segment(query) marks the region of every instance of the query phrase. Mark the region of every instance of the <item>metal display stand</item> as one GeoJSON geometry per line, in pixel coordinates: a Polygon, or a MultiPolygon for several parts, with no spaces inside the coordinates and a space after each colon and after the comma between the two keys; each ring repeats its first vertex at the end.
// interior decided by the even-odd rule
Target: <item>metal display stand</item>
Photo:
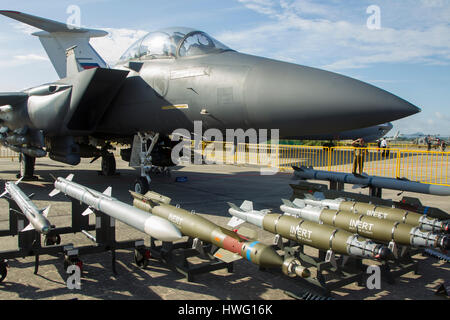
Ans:
{"type": "Polygon", "coordinates": [[[314,257],[305,253],[305,246],[289,240],[285,242],[281,239],[276,242],[283,244],[280,246],[276,245],[273,247],[284,250],[284,258],[292,256],[298,259],[303,267],[316,269],[316,277],[302,278],[296,278],[302,282],[307,282],[310,288],[324,296],[329,296],[333,290],[338,289],[351,283],[357,282],[359,286],[364,286],[366,268],[361,259],[347,256],[341,256],[337,258],[332,254],[327,260],[327,252],[319,249],[319,257],[314,257]]]}
{"type": "Polygon", "coordinates": [[[17,249],[0,251],[0,282],[3,281],[7,273],[8,259],[23,258],[33,256],[35,257],[35,266],[34,273],[38,274],[40,255],[64,256],[64,269],[66,269],[71,265],[78,265],[82,271],[82,263],[80,256],[110,251],[112,256],[111,264],[113,273],[116,274],[116,250],[120,249],[133,248],[137,250],[143,246],[143,240],[133,240],[117,242],[115,236],[115,220],[109,216],[100,212],[94,211],[96,218],[96,223],[92,225],[89,224],[89,217],[81,215],[87,207],[72,199],[72,223],[71,227],[53,228],[45,237],[44,247],[41,242],[41,234],[34,230],[20,232],[29,223],[25,216],[20,213],[20,209],[13,200],[8,199],[9,207],[9,230],[0,230],[0,237],[11,236],[18,236],[18,244],[17,249]],[[60,235],[81,232],[95,244],[78,247],[74,247],[73,244],[60,244],[61,239],[60,235]],[[95,236],[89,233],[90,230],[95,230],[95,236]]]}
{"type": "Polygon", "coordinates": [[[218,248],[210,244],[197,243],[196,249],[192,247],[195,240],[189,237],[186,241],[174,243],[168,242],[164,242],[160,245],[156,245],[154,238],[150,238],[150,246],[148,249],[152,257],[157,259],[167,264],[172,269],[185,276],[187,281],[194,281],[194,276],[226,268],[230,273],[233,272],[233,262],[226,263],[215,258],[212,253],[218,248]],[[208,261],[197,264],[193,264],[187,260],[192,257],[196,257],[208,261]]]}

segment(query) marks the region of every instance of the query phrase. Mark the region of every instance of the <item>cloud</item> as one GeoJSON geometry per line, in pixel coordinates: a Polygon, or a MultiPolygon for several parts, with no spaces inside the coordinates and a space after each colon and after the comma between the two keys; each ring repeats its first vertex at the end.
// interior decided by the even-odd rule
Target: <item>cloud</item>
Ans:
{"type": "Polygon", "coordinates": [[[409,23],[397,28],[389,17],[401,9],[389,7],[396,5],[386,1],[382,7],[382,17],[388,17],[382,20],[382,30],[369,30],[366,25],[368,15],[363,5],[345,7],[339,2],[326,3],[311,0],[238,0],[250,9],[270,18],[266,22],[243,31],[222,33],[218,36],[222,41],[239,50],[251,53],[269,52],[270,57],[286,56],[303,64],[314,65],[333,70],[367,67],[379,63],[413,63],[450,65],[450,28],[447,8],[441,8],[448,0],[422,1],[422,7],[415,2],[405,1],[402,14],[407,15],[421,9],[426,23],[422,21],[418,24],[411,24],[415,16],[409,16],[409,23]],[[439,18],[435,20],[431,18],[431,13],[435,13],[439,18]],[[346,21],[342,17],[350,17],[346,21]]]}
{"type": "Polygon", "coordinates": [[[44,56],[33,54],[29,54],[25,55],[17,55],[13,57],[13,59],[21,61],[26,61],[30,62],[37,61],[49,61],[49,58],[44,56]]]}

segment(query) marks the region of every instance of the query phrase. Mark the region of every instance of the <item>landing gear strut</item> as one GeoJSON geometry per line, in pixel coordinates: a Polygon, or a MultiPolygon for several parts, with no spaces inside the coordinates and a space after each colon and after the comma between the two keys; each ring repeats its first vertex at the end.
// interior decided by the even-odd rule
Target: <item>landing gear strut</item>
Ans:
{"type": "Polygon", "coordinates": [[[35,159],[37,158],[21,153],[20,152],[19,158],[19,162],[20,166],[19,169],[19,173],[16,178],[20,178],[22,177],[26,179],[33,179],[34,177],[35,159]]]}
{"type": "Polygon", "coordinates": [[[149,175],[152,170],[152,160],[151,153],[155,146],[159,138],[159,133],[138,133],[134,138],[132,154],[130,164],[138,162],[140,169],[140,176],[135,182],[133,188],[134,191],[141,194],[145,194],[149,190],[149,186],[151,179],[149,175]],[[135,153],[137,149],[138,154],[135,153]]]}
{"type": "Polygon", "coordinates": [[[110,176],[115,175],[116,171],[116,163],[114,155],[112,153],[108,153],[102,156],[101,167],[101,171],[104,176],[110,176]]]}

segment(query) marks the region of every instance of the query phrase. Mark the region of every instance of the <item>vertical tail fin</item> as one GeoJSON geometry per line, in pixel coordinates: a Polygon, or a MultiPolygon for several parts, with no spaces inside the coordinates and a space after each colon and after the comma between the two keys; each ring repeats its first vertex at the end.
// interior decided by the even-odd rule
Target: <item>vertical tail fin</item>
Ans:
{"type": "Polygon", "coordinates": [[[59,22],[15,11],[0,10],[0,14],[40,29],[43,31],[33,33],[34,36],[38,36],[40,41],[44,48],[60,78],[64,78],[67,76],[66,55],[66,49],[77,46],[76,53],[77,61],[82,69],[87,69],[99,67],[102,68],[109,68],[105,62],[89,43],[90,38],[95,37],[102,37],[108,35],[107,31],[91,29],[79,28],[59,22]]]}

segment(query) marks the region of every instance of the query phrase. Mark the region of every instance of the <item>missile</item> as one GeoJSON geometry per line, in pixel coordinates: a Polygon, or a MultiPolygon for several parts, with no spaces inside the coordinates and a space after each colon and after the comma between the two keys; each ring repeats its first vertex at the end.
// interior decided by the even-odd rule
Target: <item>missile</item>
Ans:
{"type": "Polygon", "coordinates": [[[323,207],[327,207],[333,210],[348,211],[357,214],[361,214],[385,220],[400,222],[418,227],[424,231],[449,233],[450,223],[431,218],[421,214],[407,210],[385,206],[353,201],[346,201],[345,199],[339,198],[333,200],[329,199],[324,199],[320,200],[309,195],[306,195],[304,201],[307,205],[323,207]]]}
{"type": "Polygon", "coordinates": [[[11,198],[15,201],[29,222],[29,225],[24,228],[22,232],[31,230],[35,230],[40,233],[45,235],[48,234],[52,227],[50,223],[47,218],[49,212],[50,206],[49,206],[42,210],[39,210],[35,205],[22,191],[18,186],[18,183],[20,183],[21,179],[14,183],[12,182],[5,182],[5,190],[0,196],[0,198],[5,196],[9,194],[11,198]]]}
{"type": "Polygon", "coordinates": [[[249,201],[244,201],[240,208],[229,202],[230,207],[229,212],[233,217],[230,221],[229,226],[235,226],[247,221],[265,230],[296,242],[323,250],[330,250],[336,253],[364,258],[377,259],[385,259],[389,256],[390,251],[386,246],[377,244],[372,241],[346,231],[329,226],[316,223],[292,216],[280,214],[270,214],[267,210],[261,211],[253,210],[253,203],[249,201]]]}
{"type": "Polygon", "coordinates": [[[351,173],[334,172],[326,171],[316,170],[302,166],[303,167],[293,167],[294,171],[294,177],[301,179],[326,180],[329,181],[347,183],[368,187],[384,188],[405,191],[442,196],[450,196],[450,187],[446,186],[421,183],[402,179],[396,179],[383,177],[364,175],[355,175],[351,173]]]}
{"type": "Polygon", "coordinates": [[[112,197],[111,196],[112,187],[109,187],[102,193],[73,182],[73,173],[66,178],[58,177],[54,184],[55,188],[50,194],[51,198],[61,192],[68,196],[77,200],[89,206],[82,214],[85,215],[93,213],[93,210],[100,211],[128,225],[157,239],[164,241],[173,241],[181,239],[182,236],[179,230],[171,223],[166,220],[143,211],[126,204],[112,197]]]}
{"type": "Polygon", "coordinates": [[[361,235],[377,241],[397,243],[403,245],[415,247],[441,248],[445,250],[450,249],[450,238],[447,236],[421,231],[419,227],[406,224],[397,221],[381,220],[377,218],[361,214],[357,214],[347,211],[335,210],[319,207],[308,206],[304,200],[297,199],[293,202],[283,200],[284,204],[280,206],[281,210],[290,215],[317,223],[321,223],[361,235]]]}
{"type": "Polygon", "coordinates": [[[299,276],[304,278],[310,276],[309,270],[302,266],[298,260],[294,258],[283,259],[276,251],[269,246],[255,240],[252,240],[245,236],[219,226],[198,214],[194,213],[188,211],[170,204],[171,199],[154,192],[150,191],[143,195],[130,191],[134,199],[133,204],[136,207],[172,222],[179,228],[183,235],[209,243],[221,248],[213,255],[217,258],[225,262],[229,262],[244,258],[253,263],[265,268],[280,268],[283,273],[291,277],[299,276]]]}

